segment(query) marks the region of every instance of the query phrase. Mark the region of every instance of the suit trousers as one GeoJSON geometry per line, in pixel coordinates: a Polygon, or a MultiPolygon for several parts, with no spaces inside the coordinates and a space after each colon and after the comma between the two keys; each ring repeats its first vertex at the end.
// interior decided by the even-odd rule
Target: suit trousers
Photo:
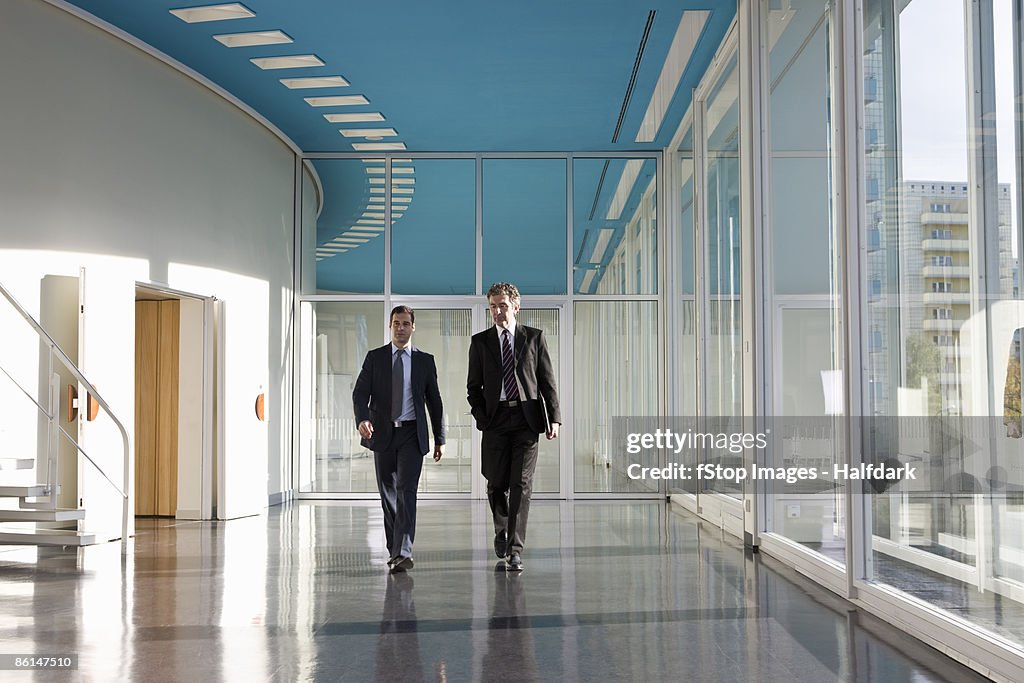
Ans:
{"type": "Polygon", "coordinates": [[[391,442],[385,450],[374,452],[376,474],[383,512],[387,548],[391,559],[400,555],[411,557],[415,533],[417,497],[417,490],[424,457],[419,451],[416,425],[407,425],[395,429],[391,442]]]}
{"type": "Polygon", "coordinates": [[[521,408],[517,407],[499,407],[482,436],[483,473],[487,479],[487,493],[496,535],[503,530],[508,534],[508,553],[522,552],[525,542],[533,479],[538,457],[538,434],[531,429],[527,423],[521,408]]]}

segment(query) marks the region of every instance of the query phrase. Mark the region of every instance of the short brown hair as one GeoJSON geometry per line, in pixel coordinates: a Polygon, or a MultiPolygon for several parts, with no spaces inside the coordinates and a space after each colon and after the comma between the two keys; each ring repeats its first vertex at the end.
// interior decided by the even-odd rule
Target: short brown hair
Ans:
{"type": "Polygon", "coordinates": [[[413,324],[415,324],[415,314],[413,309],[404,305],[400,305],[393,308],[390,314],[389,321],[389,326],[393,323],[394,317],[398,314],[409,314],[413,324]]]}
{"type": "Polygon", "coordinates": [[[516,302],[520,301],[520,294],[518,288],[513,284],[505,282],[499,282],[491,285],[487,293],[487,297],[488,301],[492,296],[499,296],[504,295],[508,297],[511,301],[516,302]]]}

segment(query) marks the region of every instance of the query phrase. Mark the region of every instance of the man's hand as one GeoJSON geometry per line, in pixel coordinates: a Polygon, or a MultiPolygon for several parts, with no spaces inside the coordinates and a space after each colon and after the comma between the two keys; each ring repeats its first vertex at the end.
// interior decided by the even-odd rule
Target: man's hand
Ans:
{"type": "Polygon", "coordinates": [[[372,437],[373,431],[373,427],[371,421],[365,420],[360,422],[358,426],[358,432],[363,438],[368,439],[372,437]]]}
{"type": "Polygon", "coordinates": [[[1015,421],[1006,423],[1007,431],[1007,436],[1010,438],[1020,439],[1022,435],[1021,431],[1021,427],[1019,423],[1015,421]]]}
{"type": "Polygon", "coordinates": [[[548,431],[545,437],[549,440],[555,439],[558,437],[559,427],[559,423],[551,423],[548,431]]]}
{"type": "Polygon", "coordinates": [[[444,444],[435,444],[433,455],[434,462],[440,461],[443,455],[444,449],[444,444]]]}

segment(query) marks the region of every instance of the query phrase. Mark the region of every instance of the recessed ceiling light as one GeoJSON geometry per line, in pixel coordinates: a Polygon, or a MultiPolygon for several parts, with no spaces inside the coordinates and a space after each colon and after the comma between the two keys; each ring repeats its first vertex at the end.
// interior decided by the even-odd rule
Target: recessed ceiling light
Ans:
{"type": "Polygon", "coordinates": [[[339,244],[348,244],[352,246],[357,246],[360,244],[369,242],[369,239],[363,238],[339,238],[338,241],[339,244]]]}
{"type": "Polygon", "coordinates": [[[398,178],[392,177],[392,185],[411,185],[415,184],[416,180],[415,178],[397,177],[398,178]]]}
{"type": "Polygon", "coordinates": [[[415,168],[410,166],[396,166],[392,165],[392,174],[411,174],[415,172],[415,168]]]}
{"type": "Polygon", "coordinates": [[[364,219],[359,219],[353,227],[365,230],[369,230],[384,231],[384,220],[364,219]]]}
{"type": "Polygon", "coordinates": [[[383,196],[373,196],[369,198],[369,202],[372,203],[384,203],[385,199],[383,196]]]}
{"type": "Polygon", "coordinates": [[[344,106],[368,104],[368,100],[362,95],[347,95],[343,96],[311,97],[303,98],[309,105],[314,107],[329,106],[344,106]]]}
{"type": "Polygon", "coordinates": [[[339,132],[346,137],[365,137],[376,136],[379,138],[383,136],[396,136],[397,134],[396,130],[392,128],[377,128],[373,129],[341,129],[339,132]]]}
{"type": "Polygon", "coordinates": [[[197,23],[224,20],[250,18],[256,16],[255,13],[240,3],[225,4],[174,9],[168,10],[171,14],[188,23],[197,23]]]}
{"type": "MultiPolygon", "coordinates": [[[[414,188],[408,187],[392,187],[392,194],[414,194],[414,188]]],[[[382,187],[370,187],[370,194],[384,194],[386,189],[382,187]]],[[[375,180],[379,181],[384,179],[371,178],[369,183],[373,184],[375,180]]]]}
{"type": "Polygon", "coordinates": [[[380,219],[380,220],[384,219],[384,212],[375,212],[371,211],[369,212],[364,212],[361,217],[372,219],[380,219]]]}
{"type": "Polygon", "coordinates": [[[346,236],[355,237],[372,238],[378,236],[378,233],[374,232],[352,231],[347,231],[343,234],[346,236]]]}
{"type": "Polygon", "coordinates": [[[385,173],[385,167],[368,167],[364,170],[369,174],[376,174],[381,175],[385,173]]]}
{"type": "Polygon", "coordinates": [[[264,70],[294,68],[321,67],[325,65],[323,61],[315,55],[293,55],[289,56],[255,58],[249,59],[253,64],[264,70]]]}
{"type": "Polygon", "coordinates": [[[350,85],[348,81],[339,75],[334,76],[315,77],[297,78],[290,78],[280,79],[281,83],[290,89],[318,88],[337,87],[345,87],[350,85]]]}
{"type": "Polygon", "coordinates": [[[412,197],[393,197],[391,202],[398,203],[408,203],[412,201],[412,197]]]}
{"type": "Polygon", "coordinates": [[[363,113],[342,113],[324,114],[324,118],[331,123],[351,123],[372,122],[385,121],[384,116],[378,112],[367,112],[363,113]]]}
{"type": "Polygon", "coordinates": [[[376,142],[374,143],[353,143],[352,148],[358,151],[371,151],[394,150],[406,150],[406,145],[402,142],[376,142]]]}
{"type": "Polygon", "coordinates": [[[224,45],[230,48],[292,43],[293,39],[286,34],[279,30],[264,31],[214,35],[213,38],[224,45]]]}

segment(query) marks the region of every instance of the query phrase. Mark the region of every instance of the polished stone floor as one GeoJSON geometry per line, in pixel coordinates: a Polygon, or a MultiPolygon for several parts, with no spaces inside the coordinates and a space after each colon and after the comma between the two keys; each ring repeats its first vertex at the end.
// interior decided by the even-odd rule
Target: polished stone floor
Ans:
{"type": "Polygon", "coordinates": [[[75,550],[0,549],[0,653],[78,654],[79,670],[73,674],[0,672],[1,680],[165,681],[645,681],[983,681],[935,651],[873,619],[766,557],[745,554],[734,540],[661,502],[536,502],[533,506],[523,574],[506,574],[492,554],[487,510],[482,502],[421,503],[414,569],[406,574],[387,574],[380,507],[370,503],[298,503],[270,509],[265,516],[215,523],[139,520],[137,535],[123,561],[118,543],[75,550]]]}

